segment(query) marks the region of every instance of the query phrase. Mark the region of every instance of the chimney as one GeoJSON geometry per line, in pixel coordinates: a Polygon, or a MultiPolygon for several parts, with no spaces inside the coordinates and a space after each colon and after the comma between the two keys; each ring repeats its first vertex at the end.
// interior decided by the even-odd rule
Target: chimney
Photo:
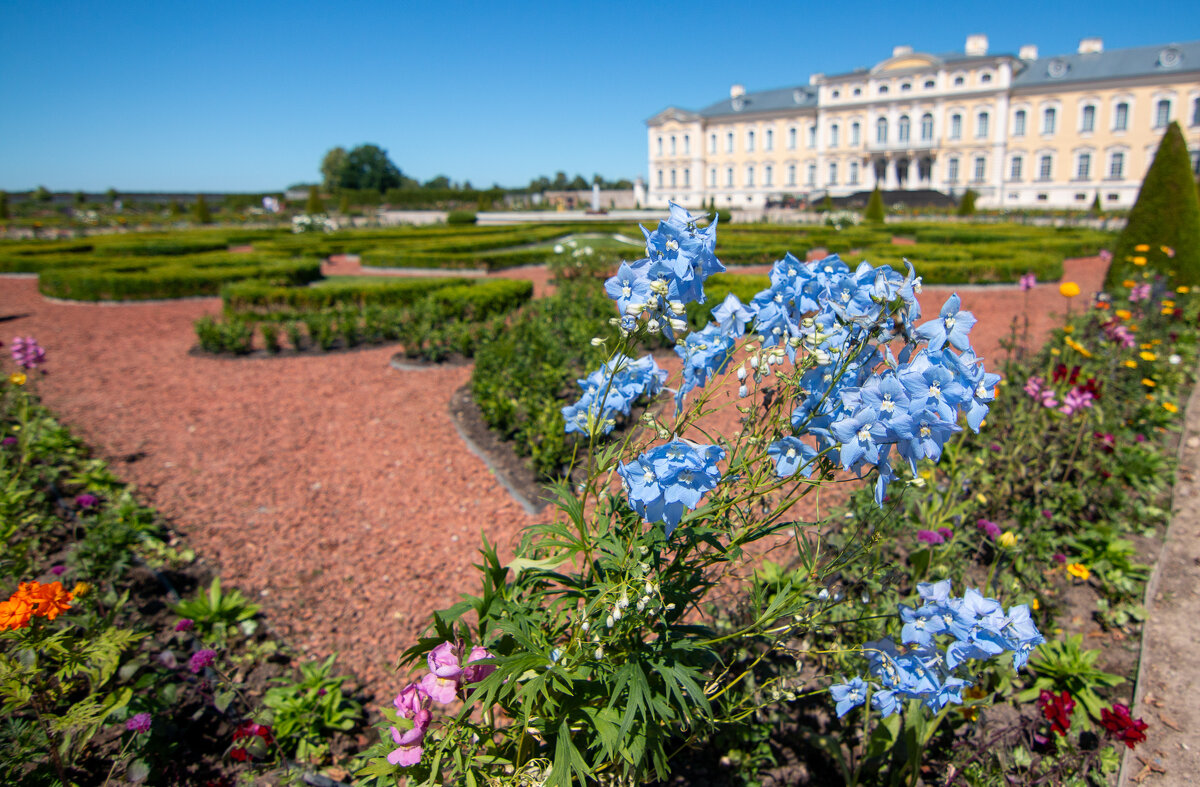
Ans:
{"type": "Polygon", "coordinates": [[[744,84],[733,84],[730,89],[730,95],[731,99],[739,98],[745,95],[746,90],[744,84]]]}
{"type": "Polygon", "coordinates": [[[908,45],[900,45],[893,47],[893,57],[898,57],[912,54],[913,50],[912,46],[908,45]]]}
{"type": "Polygon", "coordinates": [[[824,72],[814,73],[815,74],[810,75],[809,84],[812,85],[816,85],[821,84],[825,76],[824,72]]]}
{"type": "Polygon", "coordinates": [[[972,34],[967,37],[965,45],[965,54],[969,56],[983,56],[987,54],[988,48],[988,37],[983,34],[972,34]]]}
{"type": "Polygon", "coordinates": [[[1026,61],[1038,60],[1038,49],[1037,45],[1030,44],[1021,46],[1019,50],[1019,59],[1026,61]]]}
{"type": "Polygon", "coordinates": [[[1101,53],[1103,50],[1103,43],[1101,38],[1098,37],[1082,38],[1077,49],[1079,54],[1086,54],[1101,53]]]}

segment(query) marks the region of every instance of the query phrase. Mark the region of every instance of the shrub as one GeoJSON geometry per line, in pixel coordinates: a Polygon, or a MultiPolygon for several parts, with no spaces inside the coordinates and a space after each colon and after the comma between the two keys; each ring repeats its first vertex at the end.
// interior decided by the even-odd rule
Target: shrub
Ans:
{"type": "Polygon", "coordinates": [[[454,210],[449,213],[447,219],[447,223],[451,225],[472,225],[476,223],[477,219],[476,213],[472,211],[462,210],[454,210]]]}
{"type": "Polygon", "coordinates": [[[324,204],[319,194],[317,186],[310,186],[306,204],[306,213],[313,215],[324,213],[324,204]]]}
{"type": "Polygon", "coordinates": [[[872,192],[864,212],[864,220],[873,223],[884,223],[885,219],[885,207],[882,199],[882,195],[877,185],[872,192]]]}
{"type": "Polygon", "coordinates": [[[977,195],[974,190],[969,189],[963,194],[956,211],[956,215],[962,217],[975,215],[976,211],[976,203],[977,195]]]}
{"type": "Polygon", "coordinates": [[[280,348],[279,341],[279,329],[277,325],[270,323],[264,323],[261,327],[261,332],[263,339],[264,347],[268,353],[274,354],[279,352],[280,348]]]}
{"type": "Polygon", "coordinates": [[[440,288],[468,284],[469,280],[460,278],[424,278],[372,279],[357,281],[337,281],[310,287],[294,287],[274,286],[258,281],[239,282],[225,286],[221,293],[227,313],[273,315],[278,319],[280,315],[340,306],[352,306],[363,308],[369,304],[377,305],[402,306],[415,302],[440,288]]]}
{"type": "Polygon", "coordinates": [[[1130,212],[1126,226],[1118,238],[1106,282],[1106,288],[1111,289],[1130,275],[1135,258],[1147,258],[1144,253],[1136,250],[1140,244],[1156,250],[1165,245],[1174,250],[1174,257],[1158,260],[1164,255],[1155,255],[1154,261],[1165,272],[1174,273],[1177,285],[1200,285],[1200,199],[1192,172],[1187,147],[1177,122],[1172,122],[1163,136],[1154,159],[1144,179],[1136,202],[1130,212]]]}
{"type": "Polygon", "coordinates": [[[260,279],[269,283],[286,283],[301,285],[322,278],[318,261],[293,261],[265,259],[255,262],[248,260],[242,265],[216,264],[209,266],[174,265],[148,266],[132,264],[124,267],[98,268],[73,268],[44,270],[39,277],[39,289],[44,295],[85,301],[166,299],[219,294],[222,286],[231,282],[248,279],[260,279]]]}
{"type": "Polygon", "coordinates": [[[196,223],[203,225],[212,223],[212,215],[203,194],[199,194],[193,207],[193,218],[196,223]]]}

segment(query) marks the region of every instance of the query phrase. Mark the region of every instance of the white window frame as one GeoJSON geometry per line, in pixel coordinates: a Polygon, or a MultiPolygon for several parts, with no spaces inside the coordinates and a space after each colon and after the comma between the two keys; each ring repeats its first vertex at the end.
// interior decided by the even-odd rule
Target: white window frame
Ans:
{"type": "Polygon", "coordinates": [[[1015,154],[1010,158],[1009,182],[1020,182],[1023,177],[1023,154],[1015,154]]]}
{"type": "Polygon", "coordinates": [[[767,128],[764,133],[764,151],[773,151],[773,129],[767,128]]]}
{"type": "Polygon", "coordinates": [[[749,129],[746,133],[746,139],[745,152],[755,152],[756,136],[755,130],[749,129]]]}
{"type": "Polygon", "coordinates": [[[1052,136],[1057,133],[1058,106],[1044,106],[1041,110],[1041,134],[1044,136],[1052,136]]]}
{"type": "Polygon", "coordinates": [[[1081,134],[1089,134],[1095,132],[1096,124],[1097,108],[1095,103],[1084,103],[1080,108],[1080,124],[1079,129],[1081,134]],[[1089,121],[1089,111],[1090,113],[1090,124],[1089,121]]]}
{"type": "Polygon", "coordinates": [[[920,139],[923,141],[933,141],[933,135],[934,121],[932,113],[925,112],[921,117],[921,126],[920,139]]]}
{"type": "Polygon", "coordinates": [[[962,114],[959,112],[955,112],[950,115],[950,120],[948,136],[949,140],[960,140],[962,136],[962,114]]]}
{"type": "Polygon", "coordinates": [[[1012,137],[1023,137],[1027,134],[1028,120],[1028,109],[1025,107],[1021,107],[1014,110],[1013,121],[1013,128],[1012,137]]]}
{"type": "Polygon", "coordinates": [[[990,113],[987,109],[977,111],[976,116],[976,139],[987,139],[990,131],[990,113]]]}
{"type": "Polygon", "coordinates": [[[987,170],[987,157],[983,155],[975,155],[972,162],[973,166],[972,182],[977,183],[981,183],[986,182],[987,170]]]}

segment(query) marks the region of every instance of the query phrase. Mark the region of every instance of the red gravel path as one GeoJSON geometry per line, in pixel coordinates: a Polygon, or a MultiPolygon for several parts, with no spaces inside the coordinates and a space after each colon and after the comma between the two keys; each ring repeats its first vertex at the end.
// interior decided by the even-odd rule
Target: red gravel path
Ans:
{"type": "MultiPolygon", "coordinates": [[[[469,366],[400,373],[388,365],[394,347],[317,357],[229,360],[192,356],[194,318],[219,311],[219,300],[112,306],[51,303],[39,296],[33,279],[0,278],[0,319],[0,338],[33,334],[48,351],[50,373],[36,382],[46,404],[182,531],[197,550],[211,559],[228,582],[262,598],[274,625],[295,644],[319,654],[340,651],[342,665],[355,671],[383,696],[400,682],[390,667],[424,623],[428,611],[457,601],[457,593],[477,588],[472,562],[481,532],[494,542],[510,546],[521,527],[536,521],[522,511],[458,437],[446,411],[451,393],[469,380],[469,366]]],[[[1065,308],[1055,285],[1041,285],[1026,295],[1014,287],[960,288],[964,306],[980,318],[972,337],[981,355],[999,361],[999,347],[1013,316],[1028,308],[1036,342],[1065,308]]],[[[1078,282],[1086,295],[1100,286],[1105,266],[1097,259],[1067,261],[1067,278],[1078,282]]],[[[930,288],[922,299],[927,314],[935,314],[948,291],[930,288]]],[[[545,271],[530,268],[505,275],[531,277],[544,287],[545,271]]]]}

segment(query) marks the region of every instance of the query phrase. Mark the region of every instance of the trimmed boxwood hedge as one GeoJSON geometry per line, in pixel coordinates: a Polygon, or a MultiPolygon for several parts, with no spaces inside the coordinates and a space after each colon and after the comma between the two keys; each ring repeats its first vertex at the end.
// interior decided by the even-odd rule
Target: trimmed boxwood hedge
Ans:
{"type": "Polygon", "coordinates": [[[260,279],[270,283],[300,286],[321,278],[320,262],[314,260],[273,260],[254,264],[201,266],[181,265],[157,265],[138,268],[132,266],[105,268],[71,268],[42,270],[39,277],[39,290],[46,296],[87,301],[165,299],[218,294],[223,286],[231,282],[248,279],[260,279]]]}
{"type": "Polygon", "coordinates": [[[272,286],[259,281],[246,281],[226,285],[221,292],[226,313],[268,315],[278,318],[280,314],[289,314],[340,306],[354,306],[361,308],[369,304],[395,306],[406,305],[424,297],[434,290],[469,283],[467,278],[442,278],[366,279],[355,281],[322,282],[318,286],[300,287],[272,286]]]}

